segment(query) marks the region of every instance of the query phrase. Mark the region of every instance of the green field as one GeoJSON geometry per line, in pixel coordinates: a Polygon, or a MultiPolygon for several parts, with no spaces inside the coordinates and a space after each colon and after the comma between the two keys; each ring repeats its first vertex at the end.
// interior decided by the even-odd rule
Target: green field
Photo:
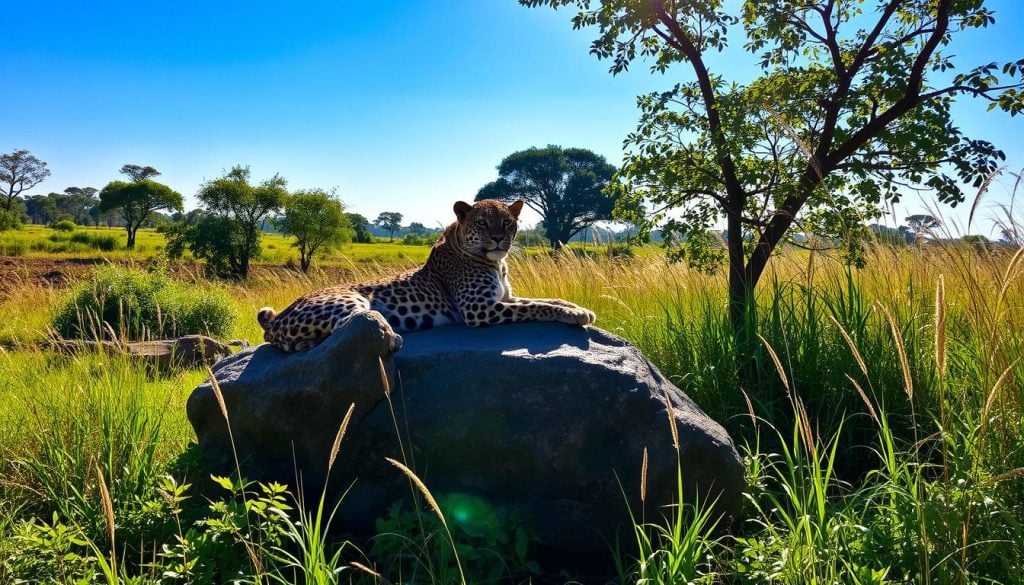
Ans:
{"type": "MultiPolygon", "coordinates": [[[[166,244],[165,236],[152,229],[140,229],[137,235],[136,249],[131,251],[125,249],[127,238],[125,228],[79,227],[73,232],[61,232],[46,226],[27,225],[18,230],[0,231],[0,256],[26,256],[50,258],[70,258],[125,259],[144,260],[161,256],[166,244]],[[87,242],[71,241],[74,234],[116,239],[116,247],[112,250],[102,250],[87,242]]],[[[381,240],[370,244],[351,243],[324,256],[321,260],[328,265],[350,262],[422,262],[429,252],[429,246],[415,246],[381,240]]],[[[276,233],[265,233],[262,239],[262,250],[260,262],[283,265],[289,261],[297,263],[298,255],[291,244],[295,239],[276,233]]]]}
{"type": "MultiPolygon", "coordinates": [[[[622,583],[1017,583],[1024,557],[1024,410],[1024,252],[952,246],[874,248],[865,270],[850,270],[833,257],[794,250],[776,258],[759,292],[761,344],[754,380],[741,384],[733,369],[732,338],[725,320],[724,275],[705,276],[648,250],[631,259],[519,253],[510,264],[517,295],[566,298],[597,311],[598,325],[631,340],[676,384],[729,430],[745,458],[750,489],[745,513],[726,530],[711,531],[696,510],[637,528],[638,542],[622,548],[622,583]]],[[[215,485],[211,504],[181,482],[211,483],[198,471],[183,403],[204,373],[192,370],[155,378],[129,362],[96,353],[59,360],[36,346],[70,292],[27,277],[0,300],[0,339],[6,348],[0,356],[0,581],[178,583],[283,581],[453,583],[464,565],[467,583],[486,583],[485,563],[471,551],[481,543],[449,521],[459,556],[429,510],[387,526],[404,526],[403,547],[316,539],[316,519],[266,514],[268,508],[295,506],[290,496],[250,486],[242,499],[215,485]]],[[[224,338],[260,339],[253,313],[260,305],[284,306],[304,291],[336,281],[337,273],[264,272],[242,283],[213,282],[185,269],[173,273],[191,289],[224,291],[237,317],[224,338]]],[[[350,263],[344,278],[368,280],[413,266],[428,248],[379,243],[344,246],[331,265],[350,263]]],[[[508,560],[505,581],[524,582],[531,574],[513,546],[501,545],[501,525],[487,542],[508,560]]],[[[292,253],[282,237],[266,237],[267,263],[283,264],[292,253]]],[[[147,231],[134,258],[158,253],[160,235],[147,231]]],[[[28,228],[2,238],[24,238],[28,245],[46,239],[45,231],[28,228]]],[[[62,257],[73,253],[29,250],[24,259],[62,257]]]]}

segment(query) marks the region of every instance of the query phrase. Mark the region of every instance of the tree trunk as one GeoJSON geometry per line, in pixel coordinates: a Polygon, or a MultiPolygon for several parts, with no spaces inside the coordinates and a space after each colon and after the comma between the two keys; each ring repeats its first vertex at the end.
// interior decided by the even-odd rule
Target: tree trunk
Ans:
{"type": "Polygon", "coordinates": [[[742,225],[739,214],[729,213],[727,217],[727,243],[729,266],[729,284],[728,295],[730,323],[734,333],[737,343],[746,336],[750,314],[748,307],[752,301],[754,283],[749,283],[746,278],[742,225]]]}
{"type": "Polygon", "coordinates": [[[554,250],[560,250],[563,246],[567,244],[571,236],[569,230],[561,226],[555,225],[550,227],[545,226],[545,235],[549,240],[554,250]]]}
{"type": "Polygon", "coordinates": [[[127,231],[128,235],[126,248],[129,250],[134,250],[135,246],[136,238],[136,234],[138,229],[138,225],[133,227],[130,223],[127,227],[127,231]]]}
{"type": "Polygon", "coordinates": [[[727,217],[727,243],[729,262],[728,300],[729,320],[733,335],[736,370],[740,384],[749,391],[757,383],[756,355],[757,325],[755,286],[757,280],[751,280],[745,261],[743,228],[740,213],[728,212],[727,217]]]}

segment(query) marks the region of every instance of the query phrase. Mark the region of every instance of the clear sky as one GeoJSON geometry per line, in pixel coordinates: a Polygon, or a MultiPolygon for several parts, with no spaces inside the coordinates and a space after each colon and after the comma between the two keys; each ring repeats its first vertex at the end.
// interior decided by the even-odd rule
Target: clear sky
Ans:
{"type": "MultiPolygon", "coordinates": [[[[69,186],[104,186],[124,163],[152,165],[164,173],[159,179],[185,195],[188,208],[199,185],[235,164],[249,164],[257,180],[280,172],[292,188],[335,187],[350,209],[374,219],[380,211],[400,211],[409,220],[435,227],[452,221],[451,205],[458,199],[471,200],[480,186],[496,177],[495,165],[514,150],[549,144],[586,147],[619,164],[623,137],[636,126],[635,96],[685,79],[685,69],[652,76],[643,65],[615,78],[587,51],[594,30],[572,31],[569,10],[527,9],[510,0],[400,0],[392,3],[349,0],[216,2],[188,0],[142,2],[59,0],[5,1],[0,18],[0,152],[24,147],[48,163],[53,175],[31,193],[60,191],[69,186]]],[[[1019,31],[1024,23],[1024,1],[994,0],[998,23],[993,29],[961,45],[964,64],[1024,57],[1019,31]]],[[[960,123],[970,136],[992,140],[1006,151],[1010,167],[1024,167],[1024,118],[984,112],[984,103],[957,108],[960,123]]],[[[921,201],[914,195],[907,200],[907,213],[920,211],[921,201]]],[[[1005,196],[1005,189],[994,192],[992,202],[1005,196]]]]}

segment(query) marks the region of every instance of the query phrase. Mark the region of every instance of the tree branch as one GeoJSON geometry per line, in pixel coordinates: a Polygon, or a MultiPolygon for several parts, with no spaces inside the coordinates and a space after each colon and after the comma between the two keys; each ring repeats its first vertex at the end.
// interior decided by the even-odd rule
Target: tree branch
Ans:
{"type": "Polygon", "coordinates": [[[723,177],[730,204],[726,209],[734,213],[742,213],[744,194],[737,176],[735,164],[727,149],[727,143],[718,109],[718,103],[709,72],[703,60],[702,54],[673,16],[668,13],[663,0],[652,0],[652,6],[660,22],[665,25],[672,34],[674,46],[687,58],[696,75],[707,115],[709,131],[716,151],[716,157],[723,172],[723,177]]]}
{"type": "Polygon", "coordinates": [[[881,132],[891,123],[921,103],[922,99],[920,93],[922,87],[924,71],[931,57],[945,35],[948,27],[951,0],[939,0],[937,7],[935,29],[921,50],[911,68],[905,93],[896,103],[863,126],[833,152],[828,158],[828,166],[833,166],[853,154],[858,149],[881,132]]]}

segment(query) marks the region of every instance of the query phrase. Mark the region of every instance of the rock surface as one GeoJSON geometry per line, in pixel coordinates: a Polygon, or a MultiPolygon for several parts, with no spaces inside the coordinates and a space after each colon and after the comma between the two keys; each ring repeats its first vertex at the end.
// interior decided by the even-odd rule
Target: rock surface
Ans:
{"type": "Polygon", "coordinates": [[[201,335],[188,335],[173,339],[121,343],[110,341],[96,341],[55,339],[46,343],[50,350],[70,355],[85,351],[95,351],[101,348],[107,352],[126,355],[159,371],[165,371],[178,368],[195,368],[213,364],[232,353],[229,346],[212,338],[201,335]]]}
{"type": "MultiPolygon", "coordinates": [[[[318,348],[288,355],[266,344],[240,351],[212,368],[224,399],[243,472],[251,479],[286,481],[294,486],[297,468],[307,491],[318,495],[324,483],[331,446],[349,405],[355,410],[330,477],[332,492],[351,487],[339,512],[348,528],[369,530],[392,502],[411,498],[409,482],[384,457],[407,462],[434,493],[468,493],[525,511],[545,546],[559,550],[589,552],[607,558],[617,529],[629,528],[627,502],[636,513],[645,505],[648,520],[658,518],[677,495],[677,458],[669,425],[670,416],[677,427],[685,497],[718,497],[719,509],[728,514],[737,510],[743,485],[743,468],[728,434],[667,380],[637,350],[618,337],[596,328],[572,328],[561,324],[529,323],[470,329],[457,325],[404,335],[404,347],[397,355],[388,353],[391,330],[376,312],[356,314],[318,348]],[[646,502],[640,502],[641,464],[645,447],[649,455],[646,502]]],[[[196,388],[186,406],[201,448],[228,469],[233,469],[227,429],[210,384],[196,388]]]]}

